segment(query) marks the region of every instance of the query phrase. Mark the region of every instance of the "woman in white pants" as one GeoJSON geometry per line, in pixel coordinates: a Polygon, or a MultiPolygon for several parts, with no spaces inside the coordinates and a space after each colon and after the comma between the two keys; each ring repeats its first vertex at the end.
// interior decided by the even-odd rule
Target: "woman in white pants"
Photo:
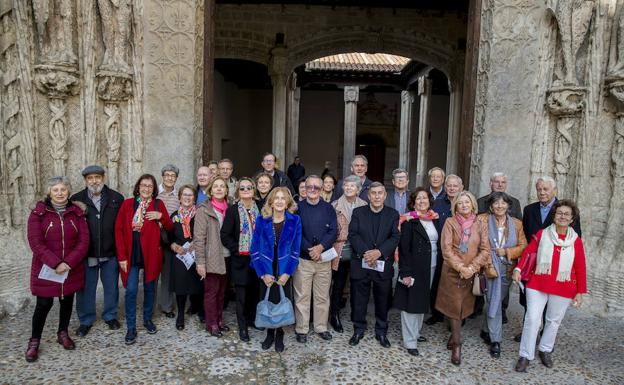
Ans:
{"type": "Polygon", "coordinates": [[[582,302],[582,294],[586,293],[586,264],[582,240],[573,229],[572,225],[579,216],[579,210],[572,200],[559,200],[554,203],[551,212],[554,212],[554,223],[548,227],[539,231],[531,240],[511,278],[516,282],[526,281],[527,311],[523,329],[518,361],[514,369],[519,372],[526,372],[529,362],[534,359],[536,341],[544,309],[547,304],[545,323],[538,350],[540,360],[548,369],[553,366],[552,352],[558,330],[569,304],[579,308],[582,302]]]}

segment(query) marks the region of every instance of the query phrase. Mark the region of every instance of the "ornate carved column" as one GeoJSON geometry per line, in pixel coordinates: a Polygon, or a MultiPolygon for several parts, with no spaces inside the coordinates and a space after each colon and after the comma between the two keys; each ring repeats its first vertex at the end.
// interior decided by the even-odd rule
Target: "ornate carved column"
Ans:
{"type": "Polygon", "coordinates": [[[345,110],[344,121],[344,134],[343,157],[343,177],[349,175],[352,158],[355,156],[355,149],[357,129],[357,104],[359,100],[359,86],[344,86],[344,93],[345,110]]]}
{"type": "Polygon", "coordinates": [[[280,168],[284,168],[286,165],[285,155],[286,151],[286,133],[288,81],[286,49],[282,46],[273,48],[271,52],[272,56],[269,68],[269,73],[273,88],[273,103],[272,126],[272,150],[276,157],[280,168]]]}
{"type": "Polygon", "coordinates": [[[420,111],[418,137],[417,153],[416,176],[415,180],[417,185],[423,185],[425,181],[427,172],[428,147],[428,143],[430,119],[431,93],[431,80],[425,76],[420,76],[418,83],[418,92],[420,99],[420,111]]]}
{"type": "Polygon", "coordinates": [[[415,99],[413,91],[405,90],[401,92],[400,130],[399,135],[399,167],[403,168],[409,172],[412,170],[410,170],[411,140],[413,105],[415,99]]]}

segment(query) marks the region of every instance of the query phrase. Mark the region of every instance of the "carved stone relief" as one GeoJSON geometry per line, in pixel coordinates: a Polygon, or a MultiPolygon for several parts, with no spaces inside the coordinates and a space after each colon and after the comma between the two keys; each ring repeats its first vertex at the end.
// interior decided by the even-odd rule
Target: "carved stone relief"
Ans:
{"type": "Polygon", "coordinates": [[[132,5],[130,0],[98,0],[98,7],[100,12],[104,47],[104,55],[100,69],[109,71],[130,73],[130,67],[128,63],[128,55],[130,40],[132,5]]]}
{"type": "Polygon", "coordinates": [[[74,52],[73,41],[73,12],[71,0],[33,0],[32,4],[37,33],[37,39],[39,47],[40,58],[40,62],[47,63],[77,63],[77,57],[74,52]]]}

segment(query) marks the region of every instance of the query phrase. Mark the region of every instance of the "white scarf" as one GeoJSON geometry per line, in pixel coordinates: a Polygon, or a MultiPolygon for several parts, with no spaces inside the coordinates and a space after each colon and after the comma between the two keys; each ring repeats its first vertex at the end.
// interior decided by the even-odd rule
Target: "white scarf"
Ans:
{"type": "Polygon", "coordinates": [[[551,274],[552,260],[555,245],[561,247],[558,270],[557,274],[556,281],[563,282],[570,281],[571,271],[575,255],[574,244],[578,236],[572,227],[568,227],[565,239],[561,240],[557,234],[555,224],[552,224],[543,231],[538,248],[535,274],[551,274]]]}

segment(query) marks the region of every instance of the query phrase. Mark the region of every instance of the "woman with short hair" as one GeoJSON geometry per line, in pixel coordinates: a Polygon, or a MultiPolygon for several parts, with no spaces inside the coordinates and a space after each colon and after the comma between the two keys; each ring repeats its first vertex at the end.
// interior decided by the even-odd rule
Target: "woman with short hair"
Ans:
{"type": "Polygon", "coordinates": [[[256,197],[258,209],[261,210],[264,206],[268,196],[271,191],[273,187],[273,177],[269,174],[265,172],[261,172],[255,176],[254,180],[256,187],[256,197]]]}

